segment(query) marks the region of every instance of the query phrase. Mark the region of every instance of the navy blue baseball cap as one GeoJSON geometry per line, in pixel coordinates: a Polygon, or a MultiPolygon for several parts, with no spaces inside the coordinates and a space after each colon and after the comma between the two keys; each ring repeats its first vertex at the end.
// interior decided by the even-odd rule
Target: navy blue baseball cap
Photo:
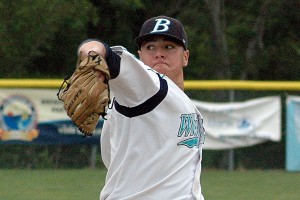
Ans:
{"type": "Polygon", "coordinates": [[[139,36],[135,38],[135,42],[138,46],[140,48],[143,42],[153,36],[158,35],[166,36],[168,38],[180,44],[184,47],[185,50],[187,50],[188,42],[186,33],[183,26],[181,22],[173,18],[165,16],[158,16],[153,18],[152,18],[145,21],[142,26],[140,32],[139,36]]]}

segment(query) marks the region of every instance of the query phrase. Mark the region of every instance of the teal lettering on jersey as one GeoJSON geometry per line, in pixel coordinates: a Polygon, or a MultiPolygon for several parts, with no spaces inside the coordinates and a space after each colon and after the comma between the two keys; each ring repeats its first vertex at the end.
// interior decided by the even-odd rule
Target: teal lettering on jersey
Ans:
{"type": "Polygon", "coordinates": [[[181,122],[177,136],[178,137],[185,139],[180,142],[176,144],[179,145],[183,145],[189,147],[187,148],[192,148],[196,146],[199,146],[200,143],[204,143],[204,136],[205,132],[203,126],[203,120],[196,113],[193,113],[189,114],[182,114],[180,118],[181,118],[181,122]]]}
{"type": "Polygon", "coordinates": [[[193,137],[195,138],[190,138],[185,140],[178,143],[177,145],[183,145],[189,147],[187,148],[192,148],[199,145],[198,144],[199,138],[197,137],[193,137]]]}

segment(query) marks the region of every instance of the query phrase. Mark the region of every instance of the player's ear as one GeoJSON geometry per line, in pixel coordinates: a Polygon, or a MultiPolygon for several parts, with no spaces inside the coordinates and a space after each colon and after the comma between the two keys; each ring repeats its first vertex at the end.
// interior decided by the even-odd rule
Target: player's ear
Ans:
{"type": "Polygon", "coordinates": [[[141,51],[140,50],[136,51],[138,52],[139,58],[141,58],[141,51]]]}
{"type": "Polygon", "coordinates": [[[189,50],[187,50],[183,52],[183,67],[186,67],[188,65],[189,57],[189,50]]]}

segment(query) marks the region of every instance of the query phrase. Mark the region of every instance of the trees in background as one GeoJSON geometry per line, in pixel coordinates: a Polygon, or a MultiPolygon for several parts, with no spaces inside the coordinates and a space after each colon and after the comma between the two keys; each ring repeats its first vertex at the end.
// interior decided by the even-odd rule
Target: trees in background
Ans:
{"type": "Polygon", "coordinates": [[[136,47],[133,42],[144,20],[157,15],[168,15],[180,19],[184,24],[187,30],[189,38],[189,48],[191,52],[190,67],[186,68],[186,79],[223,79],[268,80],[298,80],[300,73],[299,67],[300,41],[299,27],[300,21],[300,3],[295,0],[264,0],[244,1],[208,0],[201,1],[197,0],[180,0],[176,1],[166,0],[155,1],[145,0],[128,0],[122,1],[100,0],[55,0],[51,1],[41,0],[29,1],[25,0],[15,1],[4,0],[0,2],[0,9],[5,12],[0,12],[0,50],[2,74],[0,78],[62,78],[67,74],[71,73],[76,62],[76,50],[81,41],[90,37],[102,39],[112,45],[122,45],[132,52],[136,52],[136,47]]]}
{"type": "Polygon", "coordinates": [[[2,68],[1,78],[16,78],[55,77],[59,78],[62,75],[67,73],[69,69],[65,66],[73,66],[76,59],[76,47],[79,41],[87,37],[87,33],[86,28],[88,23],[93,23],[98,17],[93,18],[91,15],[96,15],[96,8],[87,0],[79,1],[57,0],[48,1],[46,0],[36,0],[32,1],[22,0],[18,1],[2,0],[0,3],[1,12],[0,13],[0,42],[1,70],[2,68]]]}

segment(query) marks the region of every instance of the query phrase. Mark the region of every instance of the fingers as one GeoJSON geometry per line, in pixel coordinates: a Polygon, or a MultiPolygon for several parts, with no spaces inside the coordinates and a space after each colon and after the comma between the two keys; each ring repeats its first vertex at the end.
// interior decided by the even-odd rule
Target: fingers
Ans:
{"type": "Polygon", "coordinates": [[[98,81],[104,82],[105,78],[105,74],[103,72],[96,69],[94,69],[95,76],[97,77],[98,81]]]}

